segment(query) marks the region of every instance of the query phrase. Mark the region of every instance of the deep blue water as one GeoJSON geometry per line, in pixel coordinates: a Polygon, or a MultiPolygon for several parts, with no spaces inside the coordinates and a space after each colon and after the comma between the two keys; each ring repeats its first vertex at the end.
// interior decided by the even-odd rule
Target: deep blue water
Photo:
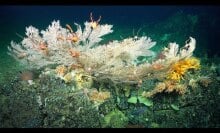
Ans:
{"type": "MultiPolygon", "coordinates": [[[[137,27],[149,23],[157,23],[164,20],[168,18],[177,12],[182,12],[188,14],[196,14],[194,15],[203,14],[208,14],[208,16],[220,16],[220,6],[189,6],[191,5],[185,6],[179,6],[181,5],[176,6],[172,5],[172,6],[165,5],[157,6],[149,5],[151,6],[116,6],[48,6],[50,5],[44,6],[31,6],[0,6],[0,19],[1,17],[0,26],[0,34],[1,38],[7,42],[18,37],[16,37],[15,33],[18,32],[23,35],[26,26],[32,25],[40,29],[45,29],[49,25],[51,21],[56,20],[60,20],[61,24],[65,25],[66,23],[73,24],[73,22],[82,23],[89,20],[89,13],[93,12],[95,19],[98,19],[99,15],[103,16],[101,22],[104,23],[112,24],[117,27],[137,27]]],[[[214,33],[219,29],[219,25],[216,25],[214,33]]],[[[210,32],[207,26],[207,32],[210,32]]],[[[209,20],[206,21],[209,23],[209,20]]]]}
{"type": "Polygon", "coordinates": [[[151,6],[0,6],[0,14],[1,22],[0,20],[1,29],[0,36],[6,37],[13,38],[13,34],[18,31],[24,31],[25,26],[31,25],[35,26],[39,28],[46,28],[52,20],[60,20],[63,24],[76,22],[80,23],[84,22],[89,19],[89,13],[93,11],[94,17],[98,19],[99,15],[103,16],[101,22],[116,25],[125,26],[137,26],[142,25],[148,23],[154,23],[162,21],[177,12],[183,12],[189,14],[201,14],[206,13],[212,16],[220,16],[220,10],[219,6],[179,6],[181,5],[176,6],[172,5],[173,6],[155,6],[149,5],[151,6]]]}

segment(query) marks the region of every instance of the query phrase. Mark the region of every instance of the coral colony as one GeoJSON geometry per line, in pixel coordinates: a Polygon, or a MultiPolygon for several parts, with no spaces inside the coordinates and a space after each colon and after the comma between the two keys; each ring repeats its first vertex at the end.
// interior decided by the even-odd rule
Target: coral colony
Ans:
{"type": "MultiPolygon", "coordinates": [[[[141,96],[150,97],[158,93],[175,91],[183,95],[187,88],[186,82],[184,82],[186,73],[192,70],[198,70],[200,67],[200,61],[196,58],[192,56],[196,46],[196,41],[192,36],[187,40],[184,47],[180,48],[178,44],[174,43],[169,43],[162,51],[157,52],[149,50],[157,44],[146,36],[137,37],[137,36],[124,39],[120,41],[115,40],[103,45],[99,45],[103,36],[112,33],[112,29],[113,25],[105,24],[101,24],[101,15],[98,20],[94,20],[91,12],[89,22],[85,22],[83,27],[75,22],[74,24],[77,30],[75,32],[70,25],[66,23],[66,27],[62,27],[59,20],[57,21],[53,21],[51,25],[45,30],[40,31],[36,28],[32,26],[26,27],[26,35],[20,43],[11,42],[8,54],[9,54],[22,63],[34,69],[44,69],[43,74],[51,74],[65,81],[66,84],[74,83],[76,89],[90,89],[94,81],[99,82],[110,81],[115,84],[141,85],[143,80],[154,79],[158,79],[158,83],[156,83],[155,88],[148,92],[144,91],[141,96]],[[136,61],[139,56],[143,56],[152,57],[153,59],[138,64],[136,61]]],[[[100,102],[101,101],[110,96],[109,93],[102,92],[93,91],[95,96],[92,96],[93,101],[97,96],[100,102]]]]}

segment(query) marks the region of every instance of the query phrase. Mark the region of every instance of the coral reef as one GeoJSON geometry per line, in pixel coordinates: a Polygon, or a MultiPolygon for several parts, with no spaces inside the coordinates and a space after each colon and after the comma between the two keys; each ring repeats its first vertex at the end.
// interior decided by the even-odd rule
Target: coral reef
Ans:
{"type": "MultiPolygon", "coordinates": [[[[94,79],[98,81],[106,80],[110,80],[115,83],[119,83],[138,84],[142,79],[157,78],[164,78],[164,74],[170,69],[170,65],[179,61],[185,58],[192,56],[196,43],[195,39],[191,37],[186,42],[185,46],[179,50],[179,45],[175,43],[170,43],[168,47],[159,52],[161,58],[155,59],[157,52],[149,50],[157,44],[147,36],[128,38],[119,41],[115,40],[103,45],[99,45],[99,42],[103,39],[100,37],[113,32],[112,25],[98,23],[100,21],[93,21],[91,13],[90,16],[91,22],[85,22],[83,31],[80,25],[75,23],[77,29],[74,33],[70,25],[66,24],[66,28],[61,27],[60,21],[53,21],[46,30],[39,31],[36,27],[30,26],[26,28],[26,35],[20,44],[13,42],[11,43],[11,47],[8,47],[10,56],[11,55],[20,61],[29,65],[30,67],[38,69],[42,67],[49,67],[49,65],[62,66],[66,66],[73,69],[73,71],[77,71],[77,69],[82,68],[86,72],[94,79]],[[139,56],[144,56],[151,57],[153,61],[147,61],[141,64],[136,64],[135,62],[139,56]]],[[[66,83],[71,82],[72,78],[75,78],[74,74],[70,74],[64,75],[65,71],[66,71],[64,67],[57,67],[56,71],[59,76],[64,79],[66,83]]],[[[178,80],[182,76],[183,72],[179,71],[180,76],[175,74],[170,74],[170,79],[174,78],[178,80]]],[[[179,67],[178,64],[173,66],[174,71],[179,67]]],[[[194,63],[192,59],[185,63],[188,63],[194,63]]],[[[188,64],[191,65],[195,64],[188,64]]]]}
{"type": "MultiPolygon", "coordinates": [[[[109,127],[113,128],[134,127],[149,127],[153,128],[164,127],[219,127],[219,96],[220,92],[218,88],[219,84],[219,79],[214,76],[218,75],[218,68],[214,65],[210,68],[210,64],[203,68],[206,63],[200,66],[200,59],[193,57],[193,53],[196,47],[196,40],[191,37],[186,41],[184,46],[180,48],[178,44],[173,42],[161,50],[151,49],[156,46],[156,42],[146,36],[137,36],[121,39],[123,40],[113,40],[107,43],[101,44],[103,36],[113,32],[111,25],[101,23],[101,15],[97,21],[95,21],[91,12],[89,22],[85,22],[83,26],[75,23],[76,31],[74,31],[70,24],[66,24],[66,28],[62,28],[59,21],[53,21],[51,25],[45,30],[40,31],[32,26],[26,28],[26,35],[20,44],[12,42],[9,48],[9,54],[34,69],[29,69],[39,73],[35,76],[24,72],[24,77],[20,79],[20,75],[8,84],[0,88],[1,92],[0,97],[0,127],[47,127],[51,128],[64,127],[109,127]],[[35,84],[31,84],[25,81],[30,79],[35,84]]],[[[168,32],[161,40],[167,43],[174,36],[168,32]]],[[[196,23],[196,18],[191,18],[193,23],[196,23]]]]}

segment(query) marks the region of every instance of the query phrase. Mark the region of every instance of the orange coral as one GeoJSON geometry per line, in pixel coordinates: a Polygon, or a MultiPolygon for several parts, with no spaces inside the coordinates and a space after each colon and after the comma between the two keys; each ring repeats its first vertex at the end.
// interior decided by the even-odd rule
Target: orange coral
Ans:
{"type": "Polygon", "coordinates": [[[186,92],[187,86],[186,84],[180,84],[176,82],[175,82],[172,80],[166,80],[168,81],[160,82],[158,83],[152,91],[146,92],[144,91],[142,94],[142,96],[147,97],[151,97],[158,93],[166,92],[169,93],[174,92],[174,91],[178,93],[179,94],[184,94],[186,92]]]}
{"type": "Polygon", "coordinates": [[[200,62],[197,58],[193,57],[189,57],[191,58],[188,58],[181,60],[177,62],[172,65],[169,72],[167,76],[167,78],[173,80],[178,81],[183,78],[184,74],[190,69],[194,69],[196,70],[200,68],[200,62]]]}
{"type": "Polygon", "coordinates": [[[83,65],[78,63],[79,64],[73,64],[69,66],[70,71],[71,70],[74,70],[83,68],[83,65]]]}
{"type": "Polygon", "coordinates": [[[72,36],[67,38],[67,40],[71,40],[70,41],[75,43],[79,41],[79,38],[76,33],[74,33],[70,25],[68,24],[66,24],[67,29],[69,30],[72,36]]]}
{"type": "Polygon", "coordinates": [[[176,84],[175,91],[177,92],[181,95],[185,94],[185,93],[187,89],[187,85],[183,84],[178,84],[177,86],[176,84]]]}
{"type": "Polygon", "coordinates": [[[80,56],[80,52],[75,50],[72,48],[70,50],[69,48],[70,55],[73,57],[79,57],[80,56]]]}
{"type": "Polygon", "coordinates": [[[79,37],[74,33],[71,34],[73,35],[67,38],[66,39],[66,40],[70,40],[71,42],[75,43],[79,41],[79,37]]]}
{"type": "Polygon", "coordinates": [[[60,76],[64,76],[66,73],[68,69],[66,69],[68,68],[63,65],[59,65],[61,66],[57,66],[55,70],[58,75],[60,76]]]}
{"type": "Polygon", "coordinates": [[[170,80],[164,82],[166,86],[165,90],[164,88],[165,92],[171,93],[169,92],[173,92],[176,88],[177,83],[174,82],[170,80]]]}
{"type": "Polygon", "coordinates": [[[151,67],[155,70],[160,70],[164,68],[164,66],[162,64],[158,63],[154,63],[154,65],[153,63],[151,67]]]}

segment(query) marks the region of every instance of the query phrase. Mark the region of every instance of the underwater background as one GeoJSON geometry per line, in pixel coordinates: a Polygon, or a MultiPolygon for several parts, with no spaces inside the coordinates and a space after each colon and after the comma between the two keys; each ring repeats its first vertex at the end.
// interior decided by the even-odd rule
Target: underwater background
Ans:
{"type": "MultiPolygon", "coordinates": [[[[185,6],[166,5],[156,6],[152,5],[146,6],[118,6],[114,5],[110,6],[48,6],[0,6],[0,73],[0,127],[70,127],[86,127],[139,128],[182,127],[186,128],[193,127],[220,127],[220,89],[219,85],[220,81],[220,47],[219,43],[220,31],[220,6],[185,5],[185,6]],[[123,85],[118,88],[125,88],[115,93],[112,89],[112,98],[99,105],[98,109],[93,107],[89,100],[85,100],[84,95],[80,92],[73,95],[69,86],[59,80],[48,77],[38,77],[40,72],[29,70],[7,54],[10,43],[13,40],[18,42],[22,40],[18,35],[25,36],[25,27],[31,25],[39,29],[45,29],[54,20],[60,20],[61,25],[77,23],[82,24],[90,19],[88,18],[91,11],[95,19],[102,15],[101,23],[112,24],[114,32],[105,36],[101,44],[114,40],[121,40],[128,37],[140,36],[145,35],[158,43],[153,49],[158,52],[165,47],[170,42],[174,42],[183,46],[190,35],[196,39],[196,48],[193,55],[201,60],[201,66],[200,74],[206,77],[199,81],[196,89],[190,88],[190,92],[182,96],[174,93],[166,94],[161,93],[150,99],[142,104],[128,100],[130,95],[136,95],[130,89],[127,93],[128,86],[123,85]],[[22,74],[30,75],[35,79],[39,79],[39,84],[30,87],[21,78],[22,74]],[[40,93],[44,99],[48,99],[47,106],[40,105],[36,99],[40,93]],[[100,116],[103,117],[100,121],[100,116]]],[[[142,88],[149,88],[154,86],[154,81],[149,80],[142,84],[142,88]]],[[[100,86],[104,88],[108,88],[108,84],[97,84],[93,86],[100,86]]]]}

